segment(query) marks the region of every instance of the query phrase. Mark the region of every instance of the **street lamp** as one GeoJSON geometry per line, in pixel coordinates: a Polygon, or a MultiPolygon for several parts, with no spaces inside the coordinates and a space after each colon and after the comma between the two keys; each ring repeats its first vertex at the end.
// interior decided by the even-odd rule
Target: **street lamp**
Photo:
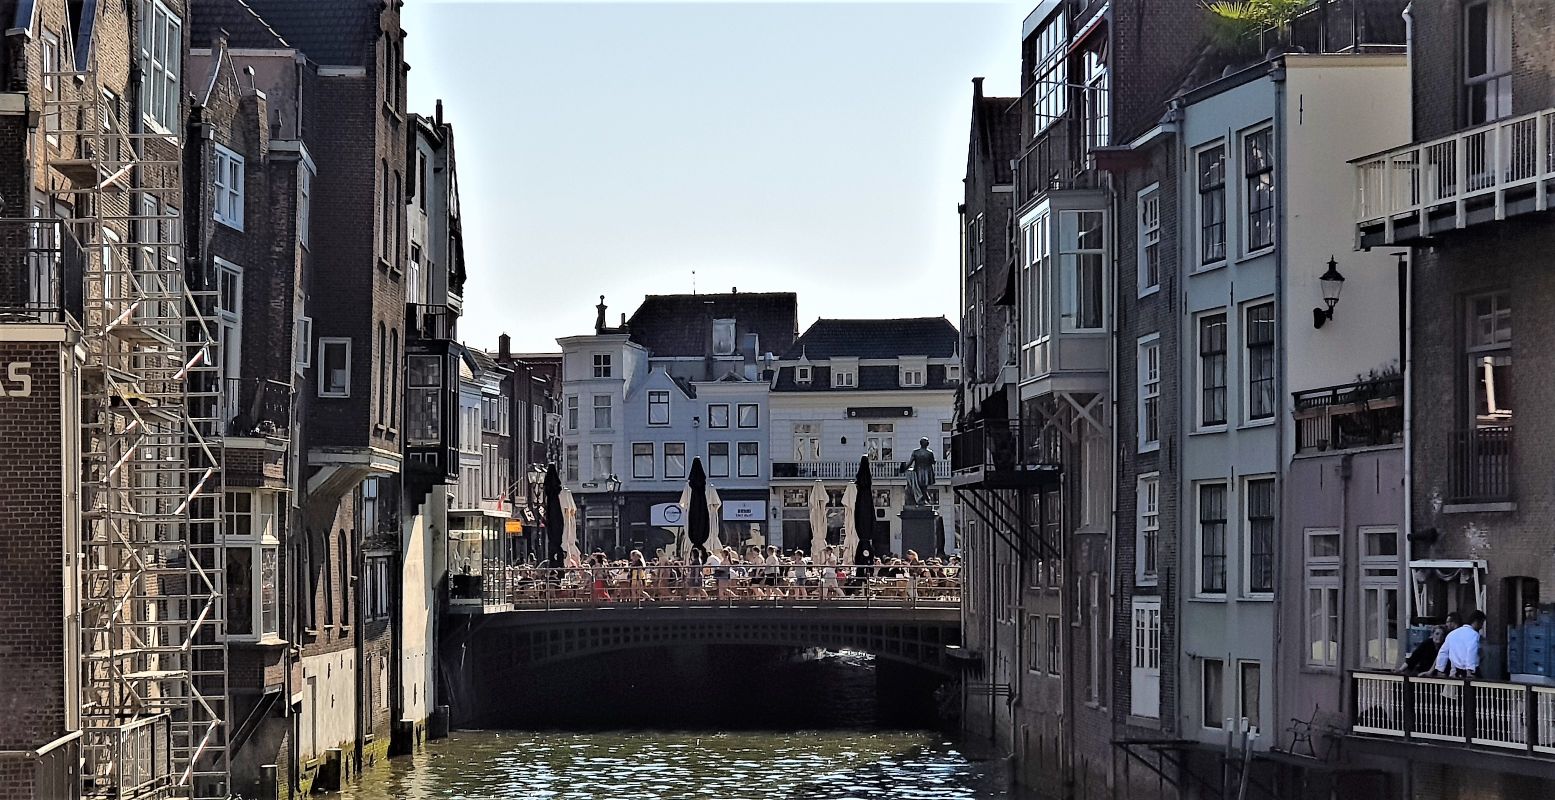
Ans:
{"type": "Polygon", "coordinates": [[[622,483],[621,479],[615,473],[606,477],[605,482],[609,495],[612,514],[612,527],[615,550],[619,550],[621,545],[620,521],[618,496],[622,483]]]}
{"type": "Polygon", "coordinates": [[[1335,259],[1331,256],[1327,265],[1327,269],[1319,278],[1323,298],[1326,308],[1314,308],[1314,327],[1320,329],[1333,318],[1333,311],[1339,299],[1345,279],[1343,275],[1338,271],[1335,259]]]}
{"type": "MultiPolygon", "coordinates": [[[[546,525],[550,525],[550,520],[544,520],[544,484],[546,473],[546,465],[535,463],[530,465],[525,477],[527,484],[527,506],[531,515],[537,520],[543,520],[546,525]]],[[[533,526],[534,531],[530,537],[530,548],[537,553],[544,554],[544,534],[540,533],[541,525],[533,526]]],[[[545,554],[538,560],[544,560],[545,554]]]]}

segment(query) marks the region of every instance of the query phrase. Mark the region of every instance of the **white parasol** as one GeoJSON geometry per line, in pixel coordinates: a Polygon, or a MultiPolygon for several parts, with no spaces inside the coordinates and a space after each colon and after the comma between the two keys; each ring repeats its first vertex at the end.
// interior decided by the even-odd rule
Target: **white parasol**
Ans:
{"type": "Polygon", "coordinates": [[[562,544],[563,551],[570,557],[581,559],[581,555],[577,541],[577,519],[578,509],[571,490],[564,488],[560,495],[560,501],[564,525],[562,544]]]}
{"type": "Polygon", "coordinates": [[[721,552],[724,546],[720,538],[721,520],[721,509],[722,503],[715,487],[710,482],[706,487],[707,510],[709,517],[709,534],[706,544],[707,552],[721,552]]]}
{"type": "Polygon", "coordinates": [[[842,546],[842,561],[849,564],[855,557],[860,543],[855,516],[855,508],[858,497],[858,486],[851,482],[846,488],[842,499],[844,519],[844,536],[842,546]]]}
{"type": "Polygon", "coordinates": [[[814,564],[819,565],[823,563],[827,533],[827,493],[821,481],[816,480],[810,490],[809,499],[809,516],[812,534],[811,543],[811,556],[814,564]]]}
{"type": "Polygon", "coordinates": [[[688,558],[692,549],[689,534],[689,527],[691,496],[692,490],[689,481],[684,488],[677,503],[681,511],[680,526],[675,542],[672,546],[673,551],[671,555],[678,558],[688,558]]]}

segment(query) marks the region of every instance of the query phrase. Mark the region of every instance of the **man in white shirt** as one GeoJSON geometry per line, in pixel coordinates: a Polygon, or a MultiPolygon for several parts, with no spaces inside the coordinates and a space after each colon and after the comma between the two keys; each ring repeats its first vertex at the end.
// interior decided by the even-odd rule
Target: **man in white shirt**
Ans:
{"type": "Polygon", "coordinates": [[[1482,631],[1486,617],[1482,611],[1476,610],[1470,614],[1466,625],[1456,628],[1449,633],[1442,644],[1432,671],[1432,675],[1445,674],[1455,676],[1475,677],[1479,664],[1479,651],[1482,631]]]}

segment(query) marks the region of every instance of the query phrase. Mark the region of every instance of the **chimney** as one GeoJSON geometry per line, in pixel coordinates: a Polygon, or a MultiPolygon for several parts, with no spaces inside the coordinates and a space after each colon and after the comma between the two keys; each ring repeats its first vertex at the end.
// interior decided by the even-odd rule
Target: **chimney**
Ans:
{"type": "Polygon", "coordinates": [[[443,101],[439,98],[435,104],[435,122],[437,127],[441,128],[444,124],[443,101]]]}
{"type": "Polygon", "coordinates": [[[983,97],[983,85],[984,77],[973,77],[972,81],[974,89],[974,98],[979,98],[983,97]]]}
{"type": "Polygon", "coordinates": [[[620,327],[624,329],[627,324],[627,318],[624,312],[621,312],[620,317],[620,327]]]}
{"type": "Polygon", "coordinates": [[[511,361],[511,339],[508,334],[504,333],[499,335],[498,344],[498,359],[502,362],[507,362],[511,361]]]}
{"type": "Polygon", "coordinates": [[[604,302],[605,297],[601,294],[599,303],[596,307],[597,313],[595,325],[596,334],[601,333],[606,329],[606,313],[607,307],[604,302]]]}

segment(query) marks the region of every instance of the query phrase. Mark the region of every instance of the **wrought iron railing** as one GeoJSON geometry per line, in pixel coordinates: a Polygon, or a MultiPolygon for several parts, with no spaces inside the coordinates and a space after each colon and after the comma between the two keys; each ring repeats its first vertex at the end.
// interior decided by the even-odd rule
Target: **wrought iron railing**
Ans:
{"type": "MultiPolygon", "coordinates": [[[[858,473],[858,461],[789,461],[785,462],[774,462],[772,466],[772,478],[822,479],[833,480],[854,478],[858,473]]],[[[902,465],[895,460],[887,461],[872,461],[870,465],[871,477],[876,480],[905,479],[902,465]]],[[[950,473],[950,465],[942,461],[935,463],[935,474],[937,478],[948,478],[950,473]]]]}
{"type": "Polygon", "coordinates": [[[292,407],[292,386],[283,382],[257,378],[226,378],[223,383],[222,405],[227,435],[237,437],[288,437],[290,428],[292,407]]]}
{"type": "Polygon", "coordinates": [[[1041,427],[1013,420],[996,419],[977,421],[960,426],[952,434],[951,452],[952,472],[958,474],[976,472],[1017,472],[1061,463],[1056,438],[1042,435],[1041,427]]]}
{"type": "Polygon", "coordinates": [[[459,314],[446,304],[425,304],[407,303],[406,308],[406,320],[407,336],[423,340],[457,340],[457,322],[459,314]]]}
{"type": "Polygon", "coordinates": [[[85,254],[76,238],[62,220],[37,218],[0,218],[0,322],[62,322],[68,316],[79,320],[82,306],[82,285],[86,269],[85,254]]]}
{"type": "Polygon", "coordinates": [[[1555,687],[1507,682],[1434,677],[1412,677],[1391,673],[1353,672],[1352,731],[1357,734],[1510,750],[1546,758],[1555,755],[1555,687]]]}
{"type": "Polygon", "coordinates": [[[1512,465],[1513,443],[1513,426],[1476,427],[1452,433],[1452,454],[1448,501],[1460,503],[1510,502],[1513,498],[1512,465]]]}
{"type": "Polygon", "coordinates": [[[1337,451],[1356,448],[1396,444],[1402,442],[1403,424],[1403,377],[1392,377],[1294,393],[1293,417],[1296,425],[1297,453],[1337,451]]]}

